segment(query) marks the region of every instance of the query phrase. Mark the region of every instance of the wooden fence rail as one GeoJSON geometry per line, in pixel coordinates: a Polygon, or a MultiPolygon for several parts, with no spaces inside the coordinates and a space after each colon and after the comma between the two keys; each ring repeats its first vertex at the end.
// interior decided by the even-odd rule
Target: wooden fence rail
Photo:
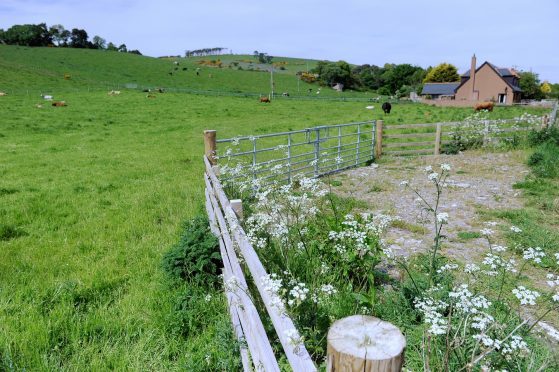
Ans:
{"type": "MultiPolygon", "coordinates": [[[[395,155],[411,155],[432,154],[437,155],[441,153],[443,146],[452,142],[452,137],[455,133],[468,134],[479,132],[484,144],[492,140],[500,140],[506,137],[498,135],[505,133],[522,133],[534,128],[534,126],[516,126],[520,122],[514,118],[509,120],[486,120],[482,122],[483,127],[474,130],[470,128],[469,129],[459,128],[462,122],[448,122],[436,123],[392,125],[385,125],[382,120],[377,121],[377,138],[375,152],[377,158],[384,154],[395,155]],[[416,132],[406,133],[414,130],[418,130],[422,132],[416,132]],[[498,128],[495,132],[489,128],[498,128]]],[[[548,125],[549,120],[547,116],[544,116],[539,119],[543,127],[548,125]]]]}
{"type": "Polygon", "coordinates": [[[265,331],[261,318],[249,294],[249,290],[237,252],[241,254],[261,297],[290,365],[294,371],[316,371],[316,368],[303,343],[296,343],[286,330],[296,330],[292,320],[283,312],[273,305],[272,295],[266,291],[262,279],[268,275],[266,271],[240,225],[239,220],[216,175],[208,157],[204,155],[205,171],[204,179],[206,186],[206,207],[210,222],[212,231],[218,238],[224,265],[223,271],[226,294],[233,326],[241,347],[241,358],[244,371],[279,371],[278,363],[265,331]],[[246,341],[247,349],[243,346],[246,341]]]}

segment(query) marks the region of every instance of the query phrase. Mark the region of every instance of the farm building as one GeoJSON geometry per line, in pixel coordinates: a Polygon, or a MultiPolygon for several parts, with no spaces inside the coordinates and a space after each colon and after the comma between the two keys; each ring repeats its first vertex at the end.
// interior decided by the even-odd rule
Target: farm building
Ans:
{"type": "Polygon", "coordinates": [[[462,75],[460,83],[429,83],[425,84],[422,93],[423,98],[429,95],[433,99],[449,99],[466,103],[481,101],[492,101],[501,104],[509,105],[513,103],[520,102],[521,94],[521,90],[519,86],[519,76],[514,69],[502,68],[496,66],[486,61],[479,67],[476,66],[476,56],[474,55],[471,61],[471,69],[462,75]]]}
{"type": "Polygon", "coordinates": [[[451,82],[449,83],[425,83],[422,92],[422,96],[429,96],[433,99],[454,99],[455,93],[456,88],[460,85],[460,82],[451,82]]]}

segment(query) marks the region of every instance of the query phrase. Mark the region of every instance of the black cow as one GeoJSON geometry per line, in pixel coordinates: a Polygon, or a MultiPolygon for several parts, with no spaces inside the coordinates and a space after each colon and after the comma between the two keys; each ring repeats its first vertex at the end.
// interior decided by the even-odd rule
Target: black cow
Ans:
{"type": "Polygon", "coordinates": [[[382,104],[382,110],[383,110],[385,114],[390,114],[391,108],[391,104],[388,102],[386,102],[382,104]]]}

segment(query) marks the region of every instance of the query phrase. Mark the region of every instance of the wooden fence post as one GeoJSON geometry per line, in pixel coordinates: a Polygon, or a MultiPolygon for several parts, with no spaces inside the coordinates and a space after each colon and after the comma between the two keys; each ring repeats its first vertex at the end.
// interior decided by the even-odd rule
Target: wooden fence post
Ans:
{"type": "Polygon", "coordinates": [[[212,165],[216,165],[217,164],[216,153],[216,130],[205,130],[204,133],[205,155],[209,160],[212,165]]]}
{"type": "Polygon", "coordinates": [[[383,120],[377,120],[376,123],[376,132],[375,139],[376,137],[375,150],[375,158],[378,159],[381,157],[382,153],[382,146],[383,126],[383,120]]]}
{"type": "Polygon", "coordinates": [[[242,201],[241,199],[232,199],[234,200],[230,200],[230,204],[237,217],[240,221],[242,221],[244,216],[243,210],[242,201]]]}
{"type": "Polygon", "coordinates": [[[548,115],[544,115],[542,118],[542,124],[541,129],[545,129],[544,130],[548,128],[549,124],[549,119],[548,115]]]}
{"type": "Polygon", "coordinates": [[[404,361],[404,350],[406,346],[406,339],[397,327],[392,324],[371,316],[355,315],[335,321],[327,334],[327,372],[374,372],[400,372],[404,361]]]}
{"type": "Polygon", "coordinates": [[[434,155],[439,155],[440,153],[441,140],[442,130],[442,125],[441,123],[437,123],[436,128],[435,147],[434,151],[434,155]]]}

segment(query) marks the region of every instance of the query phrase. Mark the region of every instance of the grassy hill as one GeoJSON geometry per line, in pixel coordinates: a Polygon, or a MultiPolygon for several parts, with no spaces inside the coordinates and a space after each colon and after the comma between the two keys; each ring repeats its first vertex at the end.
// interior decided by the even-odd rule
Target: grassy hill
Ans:
{"type": "MultiPolygon", "coordinates": [[[[186,91],[209,91],[236,94],[268,94],[270,90],[270,64],[258,64],[252,55],[229,55],[185,58],[154,58],[125,53],[83,49],[57,48],[36,48],[0,45],[0,90],[15,94],[28,93],[55,93],[60,91],[122,89],[126,87],[163,87],[186,91]],[[222,61],[221,68],[209,66],[210,61],[222,61]],[[66,74],[70,79],[63,79],[66,74]],[[180,65],[175,65],[176,60],[180,65]]],[[[318,61],[290,58],[274,58],[274,73],[275,93],[289,92],[293,95],[307,95],[309,87],[315,90],[319,87],[299,81],[295,72],[312,69],[318,61]]],[[[320,95],[340,97],[366,96],[362,93],[348,92],[340,93],[324,88],[320,95]]]]}

